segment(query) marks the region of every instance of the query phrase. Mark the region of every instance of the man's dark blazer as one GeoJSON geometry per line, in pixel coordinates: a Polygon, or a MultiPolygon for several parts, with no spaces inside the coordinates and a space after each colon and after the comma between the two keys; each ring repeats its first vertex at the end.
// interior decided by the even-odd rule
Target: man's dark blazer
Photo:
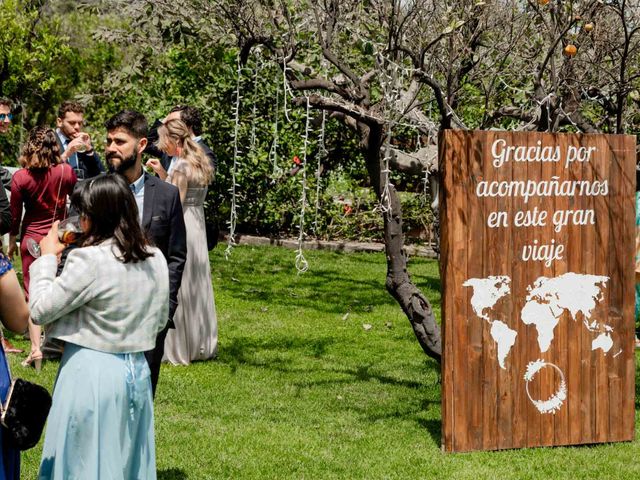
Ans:
{"type": "MultiPolygon", "coordinates": [[[[182,206],[177,187],[145,172],[143,209],[141,226],[155,246],[161,250],[168,264],[170,289],[169,296],[169,319],[167,325],[158,335],[156,339],[156,344],[153,350],[144,353],[150,368],[153,396],[155,393],[162,359],[164,352],[164,342],[169,328],[174,328],[173,319],[177,305],[177,296],[181,283],[187,253],[186,232],[182,206]]],[[[58,267],[58,275],[62,270],[69,249],[65,249],[58,267]]],[[[69,214],[78,214],[73,211],[69,214]]]]}
{"type": "Polygon", "coordinates": [[[186,235],[183,212],[178,188],[145,172],[144,194],[142,222],[143,229],[158,248],[163,252],[168,264],[170,279],[170,294],[169,325],[173,329],[173,318],[177,305],[177,294],[180,287],[187,252],[186,235]]]}
{"type": "MultiPolygon", "coordinates": [[[[0,235],[4,235],[4,234],[9,232],[11,225],[12,217],[11,215],[9,201],[4,186],[0,185],[0,235]]],[[[1,245],[1,239],[0,242],[1,245]]]]}
{"type": "Polygon", "coordinates": [[[164,344],[169,328],[174,328],[173,319],[177,305],[177,296],[181,283],[187,253],[186,232],[181,201],[177,187],[145,172],[144,194],[142,218],[142,227],[156,246],[161,250],[167,261],[169,271],[170,289],[170,296],[169,321],[166,327],[157,335],[155,349],[144,353],[150,368],[153,395],[155,395],[162,358],[164,354],[164,344]]]}
{"type": "MultiPolygon", "coordinates": [[[[94,149],[92,153],[88,154],[85,152],[76,152],[78,163],[77,169],[83,172],[82,178],[86,179],[94,177],[104,172],[104,168],[98,154],[94,149]]],[[[56,130],[56,136],[61,153],[65,152],[64,151],[60,135],[56,130]]],[[[79,179],[80,175],[78,175],[79,179]]]]}

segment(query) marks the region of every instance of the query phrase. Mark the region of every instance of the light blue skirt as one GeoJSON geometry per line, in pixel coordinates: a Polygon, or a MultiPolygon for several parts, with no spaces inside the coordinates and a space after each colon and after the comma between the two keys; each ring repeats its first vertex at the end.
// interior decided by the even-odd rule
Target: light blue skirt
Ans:
{"type": "Polygon", "coordinates": [[[107,480],[156,479],[153,407],[149,369],[143,353],[115,354],[101,352],[66,343],[54,389],[52,406],[47,422],[39,479],[80,480],[107,480]]]}

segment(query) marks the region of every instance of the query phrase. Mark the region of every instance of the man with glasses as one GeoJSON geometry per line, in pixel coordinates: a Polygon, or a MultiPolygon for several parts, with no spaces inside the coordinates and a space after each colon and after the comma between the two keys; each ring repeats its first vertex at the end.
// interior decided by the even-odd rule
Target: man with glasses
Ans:
{"type": "Polygon", "coordinates": [[[56,123],[56,130],[62,154],[62,159],[71,165],[75,172],[78,179],[80,180],[94,177],[105,170],[97,153],[94,151],[89,134],[82,131],[84,124],[84,107],[76,101],[65,101],[59,108],[56,123]]]}
{"type": "Polygon", "coordinates": [[[0,134],[6,134],[8,131],[12,121],[13,117],[11,111],[12,103],[9,99],[5,98],[0,98],[0,134]]]}

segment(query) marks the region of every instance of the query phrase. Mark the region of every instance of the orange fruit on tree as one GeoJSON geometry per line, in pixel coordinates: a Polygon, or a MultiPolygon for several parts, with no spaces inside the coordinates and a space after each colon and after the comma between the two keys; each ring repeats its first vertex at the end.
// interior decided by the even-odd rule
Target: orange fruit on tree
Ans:
{"type": "Polygon", "coordinates": [[[569,44],[565,46],[563,52],[565,56],[571,57],[575,56],[577,52],[577,48],[576,46],[572,44],[569,44]]]}
{"type": "Polygon", "coordinates": [[[594,24],[590,22],[588,23],[586,23],[583,28],[587,32],[591,32],[594,28],[594,24]]]}
{"type": "Polygon", "coordinates": [[[544,6],[548,4],[549,2],[549,0],[538,0],[539,5],[544,6]]]}

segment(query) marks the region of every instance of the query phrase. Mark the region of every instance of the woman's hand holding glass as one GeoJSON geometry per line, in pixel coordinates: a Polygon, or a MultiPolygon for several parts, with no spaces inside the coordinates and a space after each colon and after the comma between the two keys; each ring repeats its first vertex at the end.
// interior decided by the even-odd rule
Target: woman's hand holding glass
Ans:
{"type": "Polygon", "coordinates": [[[65,246],[76,242],[83,231],[79,216],[65,218],[62,222],[58,221],[54,222],[47,235],[38,243],[33,239],[29,237],[26,241],[26,245],[29,252],[35,259],[42,255],[51,254],[58,255],[64,250],[65,246]]]}
{"type": "Polygon", "coordinates": [[[52,227],[49,231],[45,237],[43,237],[39,244],[40,250],[40,255],[52,254],[57,256],[61,254],[65,247],[65,244],[60,241],[59,234],[59,226],[60,222],[57,221],[53,223],[52,227]]]}

